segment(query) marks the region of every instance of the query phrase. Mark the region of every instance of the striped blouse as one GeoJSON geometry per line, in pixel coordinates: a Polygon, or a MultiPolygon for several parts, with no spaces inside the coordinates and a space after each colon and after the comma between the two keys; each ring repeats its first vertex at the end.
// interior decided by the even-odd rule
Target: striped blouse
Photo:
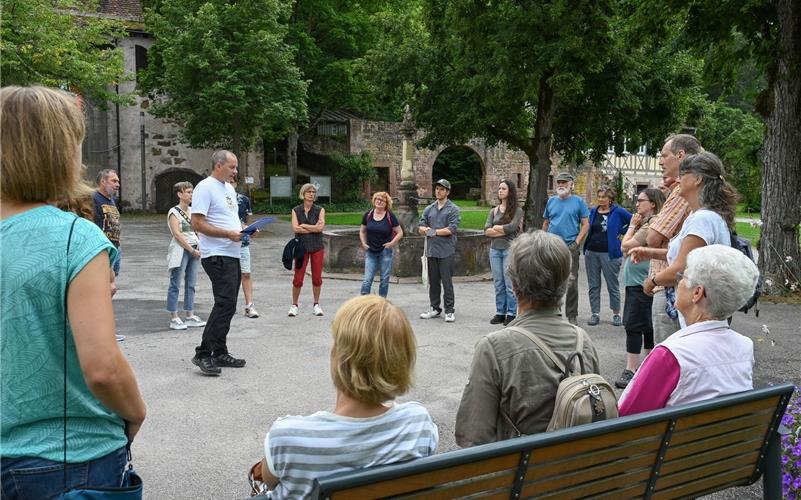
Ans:
{"type": "Polygon", "coordinates": [[[310,496],[314,479],[335,473],[414,459],[431,455],[435,452],[438,441],[438,431],[426,409],[416,401],[393,405],[387,412],[374,417],[364,418],[344,417],[324,410],[307,416],[287,416],[276,420],[265,439],[265,455],[270,472],[281,480],[272,493],[274,499],[293,498],[306,498],[310,496]]]}

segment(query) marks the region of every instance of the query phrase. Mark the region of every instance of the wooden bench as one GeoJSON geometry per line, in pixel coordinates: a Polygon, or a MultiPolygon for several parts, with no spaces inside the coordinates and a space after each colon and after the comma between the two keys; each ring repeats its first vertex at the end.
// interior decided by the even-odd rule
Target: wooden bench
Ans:
{"type": "Polygon", "coordinates": [[[625,498],[690,498],[736,486],[753,484],[762,474],[764,498],[781,499],[781,469],[778,430],[781,418],[794,389],[790,383],[720,398],[592,424],[449,452],[413,461],[334,475],[316,480],[313,499],[369,499],[389,497],[434,499],[469,498],[606,498],[618,500],[625,498]]]}

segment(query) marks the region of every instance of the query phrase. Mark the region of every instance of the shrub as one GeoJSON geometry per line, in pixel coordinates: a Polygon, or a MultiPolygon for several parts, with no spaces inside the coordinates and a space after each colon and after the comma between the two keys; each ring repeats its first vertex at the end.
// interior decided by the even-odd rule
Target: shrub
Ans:
{"type": "Polygon", "coordinates": [[[349,155],[335,154],[330,157],[337,164],[338,169],[334,175],[334,179],[338,184],[342,194],[342,201],[347,202],[354,202],[362,199],[362,189],[365,182],[373,182],[377,180],[377,173],[373,167],[371,155],[367,152],[362,152],[357,155],[349,155]]]}
{"type": "Polygon", "coordinates": [[[797,387],[788,405],[782,420],[782,425],[789,429],[789,433],[781,437],[782,457],[782,483],[783,497],[790,500],[801,499],[801,390],[797,387]]]}

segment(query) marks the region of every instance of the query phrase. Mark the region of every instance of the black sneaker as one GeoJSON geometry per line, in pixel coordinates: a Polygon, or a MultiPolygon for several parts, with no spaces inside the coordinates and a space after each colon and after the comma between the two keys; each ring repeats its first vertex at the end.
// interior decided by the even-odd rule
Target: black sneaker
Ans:
{"type": "Polygon", "coordinates": [[[632,379],[635,373],[630,370],[624,369],[619,379],[615,382],[614,386],[621,389],[625,389],[632,379]]]}
{"type": "Polygon", "coordinates": [[[192,363],[199,367],[202,374],[207,375],[211,375],[215,376],[221,374],[221,369],[216,365],[214,360],[210,357],[198,357],[197,355],[192,358],[192,363]]]}
{"type": "Polygon", "coordinates": [[[505,318],[504,322],[503,323],[505,327],[507,325],[516,319],[516,316],[514,315],[507,315],[505,318]]]}
{"type": "Polygon", "coordinates": [[[492,325],[504,323],[505,319],[505,316],[496,314],[490,321],[490,324],[494,324],[492,325]]]}
{"type": "Polygon", "coordinates": [[[221,367],[232,367],[237,368],[245,366],[246,362],[244,359],[235,358],[228,353],[224,353],[222,354],[218,354],[213,357],[216,366],[221,367]]]}

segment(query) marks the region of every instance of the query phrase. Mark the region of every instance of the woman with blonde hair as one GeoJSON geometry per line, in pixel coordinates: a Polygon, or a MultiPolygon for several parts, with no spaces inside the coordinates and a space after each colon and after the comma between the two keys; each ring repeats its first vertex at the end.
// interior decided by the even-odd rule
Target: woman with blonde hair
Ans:
{"type": "Polygon", "coordinates": [[[0,248],[3,281],[0,304],[0,392],[2,456],[0,460],[0,478],[3,499],[52,498],[69,489],[91,487],[120,487],[127,462],[127,446],[138,432],[147,411],[133,372],[116,341],[109,280],[111,262],[118,252],[94,223],[51,205],[60,200],[83,200],[93,191],[82,179],[81,146],[85,131],[84,119],[75,96],[46,87],[10,87],[0,88],[0,130],[2,153],[0,248]]]}
{"type": "Polygon", "coordinates": [[[296,317],[299,311],[299,296],[304,281],[307,264],[311,262],[313,301],[313,314],[321,317],[324,313],[319,303],[322,283],[322,273],[324,254],[324,248],[322,233],[325,227],[325,209],[315,203],[317,196],[317,188],[314,184],[306,183],[299,189],[299,198],[304,202],[292,209],[291,220],[293,231],[302,244],[305,251],[304,258],[301,266],[295,267],[292,292],[292,303],[288,313],[289,317],[296,317]]]}
{"type": "Polygon", "coordinates": [[[395,403],[395,399],[409,391],[413,382],[413,372],[416,359],[416,340],[408,319],[401,309],[380,296],[366,295],[350,299],[338,310],[332,323],[333,343],[330,355],[331,376],[337,393],[333,411],[322,411],[306,416],[286,416],[274,422],[264,441],[265,458],[261,463],[261,480],[272,488],[272,499],[310,497],[314,479],[336,473],[419,458],[434,454],[438,441],[438,431],[426,409],[417,402],[395,403]]]}
{"type": "Polygon", "coordinates": [[[375,273],[380,270],[379,295],[386,298],[388,293],[389,281],[393,260],[394,248],[403,236],[398,220],[392,212],[392,200],[388,193],[381,191],[373,194],[372,199],[373,208],[367,211],[362,218],[359,235],[362,248],[365,253],[365,269],[360,294],[365,295],[370,293],[375,273]]]}

